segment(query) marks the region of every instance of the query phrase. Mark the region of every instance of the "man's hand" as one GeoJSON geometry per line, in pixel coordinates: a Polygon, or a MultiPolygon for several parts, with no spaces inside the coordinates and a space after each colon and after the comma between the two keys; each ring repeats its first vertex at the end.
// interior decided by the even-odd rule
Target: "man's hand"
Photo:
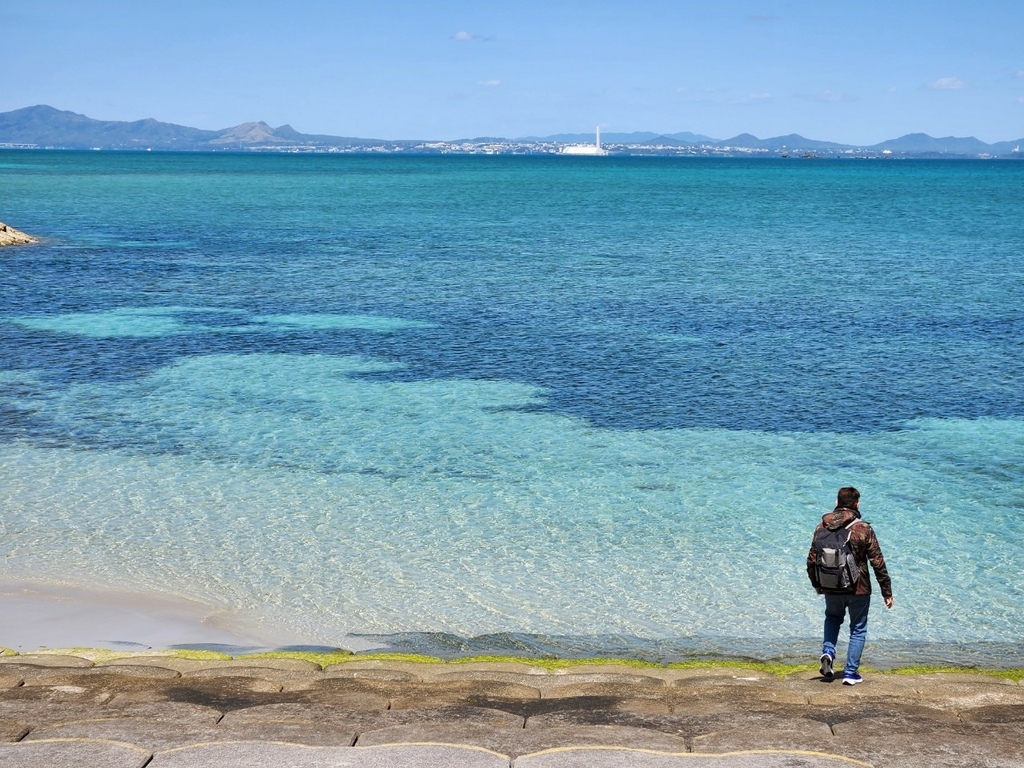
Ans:
{"type": "Polygon", "coordinates": [[[884,598],[885,605],[887,609],[892,609],[894,602],[893,596],[889,596],[884,598]]]}

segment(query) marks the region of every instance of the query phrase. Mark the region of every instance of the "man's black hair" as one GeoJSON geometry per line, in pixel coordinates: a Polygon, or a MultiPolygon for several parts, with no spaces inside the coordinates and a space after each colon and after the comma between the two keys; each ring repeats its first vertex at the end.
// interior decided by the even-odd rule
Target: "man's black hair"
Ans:
{"type": "Polygon", "coordinates": [[[853,509],[859,501],[860,493],[855,487],[843,487],[838,491],[837,503],[839,507],[853,509]]]}

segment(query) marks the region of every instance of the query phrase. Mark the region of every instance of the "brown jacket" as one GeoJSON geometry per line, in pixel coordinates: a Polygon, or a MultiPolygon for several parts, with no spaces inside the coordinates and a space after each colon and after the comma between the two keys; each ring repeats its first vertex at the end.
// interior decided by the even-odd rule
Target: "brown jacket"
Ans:
{"type": "MultiPolygon", "coordinates": [[[[874,531],[868,522],[860,520],[859,510],[838,507],[830,513],[825,515],[816,530],[826,527],[834,531],[856,521],[850,528],[851,533],[849,543],[858,565],[860,575],[856,585],[854,595],[870,595],[872,591],[868,562],[874,571],[882,596],[887,598],[892,596],[891,582],[882,552],[874,531]]],[[[807,574],[816,590],[821,591],[816,579],[815,553],[813,541],[807,559],[807,574]]]]}

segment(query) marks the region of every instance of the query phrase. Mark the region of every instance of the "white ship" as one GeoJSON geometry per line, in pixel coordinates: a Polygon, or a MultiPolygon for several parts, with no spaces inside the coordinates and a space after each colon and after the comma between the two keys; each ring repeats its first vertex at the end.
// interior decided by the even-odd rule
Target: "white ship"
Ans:
{"type": "Polygon", "coordinates": [[[581,144],[569,145],[561,148],[560,153],[568,155],[602,156],[609,155],[608,151],[601,148],[600,133],[599,125],[596,129],[596,140],[595,144],[581,144]]]}

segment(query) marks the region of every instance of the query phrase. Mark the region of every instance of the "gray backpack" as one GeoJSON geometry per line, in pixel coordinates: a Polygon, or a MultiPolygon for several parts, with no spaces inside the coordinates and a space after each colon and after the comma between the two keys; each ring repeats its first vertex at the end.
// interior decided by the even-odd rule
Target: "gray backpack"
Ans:
{"type": "Polygon", "coordinates": [[[841,529],[833,530],[823,527],[817,530],[814,537],[815,565],[817,584],[826,593],[854,593],[860,574],[856,559],[849,545],[850,527],[859,520],[855,520],[841,529]]]}

